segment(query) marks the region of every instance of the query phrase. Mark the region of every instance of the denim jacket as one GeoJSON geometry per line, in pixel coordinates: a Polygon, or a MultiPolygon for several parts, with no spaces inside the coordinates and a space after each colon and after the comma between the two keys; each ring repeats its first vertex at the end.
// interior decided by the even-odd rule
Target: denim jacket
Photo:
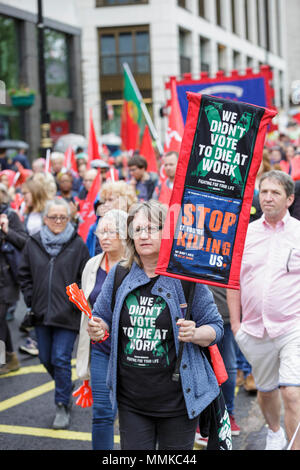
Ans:
{"type": "MultiPolygon", "coordinates": [[[[101,292],[94,305],[93,315],[102,318],[109,327],[111,338],[111,351],[108,369],[107,382],[113,407],[116,408],[117,384],[118,338],[120,313],[126,296],[138,287],[148,283],[149,279],[145,273],[137,264],[133,263],[132,268],[121,284],[116,293],[114,313],[111,309],[111,303],[116,266],[110,271],[103,285],[101,292]]],[[[187,342],[184,346],[180,370],[180,377],[188,415],[191,420],[196,417],[219,395],[219,387],[214,373],[200,346],[187,342]]],[[[219,342],[223,334],[223,322],[214,302],[212,294],[206,285],[197,283],[192,306],[192,317],[198,327],[202,325],[208,325],[216,330],[216,339],[212,344],[219,342]]],[[[152,289],[152,294],[161,296],[167,304],[171,315],[176,350],[178,354],[179,346],[178,334],[179,328],[176,324],[177,318],[182,318],[183,314],[180,305],[185,303],[184,293],[180,280],[163,276],[159,276],[152,289]]]]}

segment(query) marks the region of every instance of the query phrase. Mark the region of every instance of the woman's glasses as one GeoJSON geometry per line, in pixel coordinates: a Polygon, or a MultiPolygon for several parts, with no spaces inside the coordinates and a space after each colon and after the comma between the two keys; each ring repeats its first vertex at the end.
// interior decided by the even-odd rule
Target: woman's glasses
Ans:
{"type": "Polygon", "coordinates": [[[140,237],[143,232],[145,232],[146,235],[158,233],[157,232],[162,229],[162,226],[151,226],[141,227],[137,226],[139,227],[133,228],[133,236],[137,238],[140,237]]]}
{"type": "Polygon", "coordinates": [[[47,218],[53,222],[66,222],[69,218],[66,216],[46,216],[47,218]]]}

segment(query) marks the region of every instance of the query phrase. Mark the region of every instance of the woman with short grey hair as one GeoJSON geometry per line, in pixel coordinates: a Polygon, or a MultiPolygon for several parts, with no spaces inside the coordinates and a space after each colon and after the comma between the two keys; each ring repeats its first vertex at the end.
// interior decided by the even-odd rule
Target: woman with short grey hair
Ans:
{"type": "Polygon", "coordinates": [[[56,198],[46,204],[41,230],[30,237],[23,251],[19,269],[19,279],[26,306],[31,312],[31,316],[36,332],[40,360],[55,382],[55,398],[56,412],[52,427],[56,429],[63,429],[68,428],[70,421],[70,413],[72,382],[71,363],[73,347],[79,330],[80,322],[80,311],[70,302],[66,293],[66,286],[75,283],[81,284],[81,276],[85,265],[89,258],[87,247],[70,222],[69,206],[62,198],[56,198]]]}

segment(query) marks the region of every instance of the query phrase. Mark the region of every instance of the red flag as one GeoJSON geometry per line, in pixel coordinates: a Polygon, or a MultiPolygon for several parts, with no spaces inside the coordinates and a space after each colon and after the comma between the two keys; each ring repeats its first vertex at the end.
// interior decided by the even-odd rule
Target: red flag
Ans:
{"type": "Polygon", "coordinates": [[[67,170],[73,170],[76,174],[77,172],[77,166],[76,162],[75,153],[72,147],[73,146],[69,146],[66,151],[64,155],[65,155],[64,166],[67,170]]]}
{"type": "Polygon", "coordinates": [[[180,151],[181,143],[184,131],[184,125],[177,94],[176,85],[176,79],[171,79],[171,108],[169,116],[168,128],[166,134],[166,138],[164,148],[164,152],[175,151],[179,153],[180,151]]]}
{"type": "Polygon", "coordinates": [[[160,168],[159,176],[159,180],[162,182],[166,180],[167,178],[167,176],[165,172],[164,164],[162,164],[160,168]]]}
{"type": "Polygon", "coordinates": [[[13,201],[11,202],[11,206],[18,214],[21,220],[23,221],[21,216],[20,211],[21,206],[24,201],[22,194],[17,192],[14,197],[13,201]]]}
{"type": "Polygon", "coordinates": [[[94,203],[100,188],[101,184],[100,167],[97,174],[89,191],[85,200],[81,203],[80,212],[80,217],[82,221],[79,226],[78,233],[86,243],[87,238],[89,229],[92,224],[96,221],[96,215],[94,211],[94,203]]]}
{"type": "Polygon", "coordinates": [[[8,179],[9,186],[11,186],[15,183],[14,182],[16,176],[16,172],[15,171],[10,169],[5,169],[7,170],[3,170],[0,172],[0,176],[2,175],[6,175],[8,179]]]}
{"type": "Polygon", "coordinates": [[[90,110],[90,121],[89,136],[88,147],[87,151],[88,155],[87,169],[90,169],[90,162],[95,159],[100,159],[99,148],[98,143],[95,132],[92,115],[92,110],[90,110]]]}
{"type": "Polygon", "coordinates": [[[24,169],[24,168],[21,163],[16,161],[15,163],[16,167],[17,165],[18,171],[15,176],[13,183],[13,184],[15,187],[20,186],[26,181],[28,177],[32,175],[32,170],[28,169],[24,169]]]}
{"type": "Polygon", "coordinates": [[[134,151],[138,148],[139,134],[139,126],[134,120],[132,116],[132,108],[131,102],[125,101],[123,105],[121,120],[121,127],[120,134],[122,142],[122,146],[124,150],[130,151],[134,151]]]}
{"type": "Polygon", "coordinates": [[[146,124],[140,148],[140,154],[146,159],[147,163],[147,171],[152,172],[158,173],[158,169],[157,165],[156,154],[152,144],[152,139],[149,130],[148,126],[146,124]]]}
{"type": "Polygon", "coordinates": [[[107,171],[106,176],[106,182],[115,182],[119,180],[119,174],[118,170],[114,168],[109,168],[111,169],[107,171]]]}

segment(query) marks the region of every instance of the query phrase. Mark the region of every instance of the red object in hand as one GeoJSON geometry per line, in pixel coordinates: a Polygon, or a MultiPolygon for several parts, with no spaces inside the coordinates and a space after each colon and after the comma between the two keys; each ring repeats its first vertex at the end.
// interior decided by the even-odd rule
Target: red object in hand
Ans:
{"type": "Polygon", "coordinates": [[[228,375],[224,364],[223,359],[220,353],[217,345],[216,344],[208,347],[210,354],[212,366],[218,382],[219,386],[224,383],[228,379],[228,375]]]}
{"type": "Polygon", "coordinates": [[[90,320],[92,316],[92,315],[91,311],[84,294],[82,290],[77,287],[79,286],[75,283],[72,284],[66,287],[66,291],[70,301],[74,303],[81,311],[87,315],[90,320]]]}
{"type": "MultiPolygon", "coordinates": [[[[78,285],[75,283],[72,284],[66,287],[66,291],[70,301],[74,303],[81,311],[87,315],[90,320],[92,317],[92,313],[82,289],[79,289],[78,285]]],[[[102,340],[98,341],[98,343],[100,343],[104,341],[109,337],[109,333],[105,329],[105,334],[102,340]]]]}
{"type": "Polygon", "coordinates": [[[89,384],[89,380],[84,380],[82,385],[76,390],[71,394],[75,397],[79,397],[78,398],[75,404],[84,408],[92,406],[93,402],[92,392],[91,388],[89,384]]]}

